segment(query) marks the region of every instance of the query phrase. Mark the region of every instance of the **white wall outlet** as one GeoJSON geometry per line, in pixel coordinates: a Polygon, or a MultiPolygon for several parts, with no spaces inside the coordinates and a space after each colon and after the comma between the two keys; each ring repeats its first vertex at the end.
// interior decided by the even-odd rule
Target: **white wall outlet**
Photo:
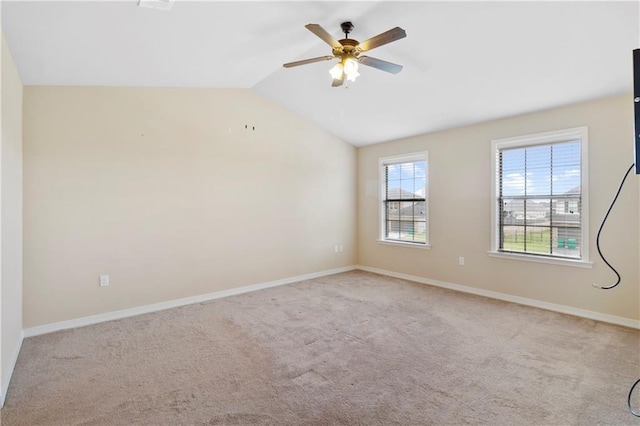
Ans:
{"type": "Polygon", "coordinates": [[[100,287],[105,287],[109,285],[109,275],[100,275],[99,279],[99,283],[100,287]]]}
{"type": "Polygon", "coordinates": [[[337,253],[338,251],[338,245],[335,245],[334,248],[334,253],[337,253]]]}
{"type": "Polygon", "coordinates": [[[459,263],[459,265],[463,265],[465,264],[465,260],[464,257],[459,257],[458,261],[459,263]]]}
{"type": "Polygon", "coordinates": [[[344,247],[341,243],[339,246],[339,252],[343,252],[344,251],[344,247]]]}

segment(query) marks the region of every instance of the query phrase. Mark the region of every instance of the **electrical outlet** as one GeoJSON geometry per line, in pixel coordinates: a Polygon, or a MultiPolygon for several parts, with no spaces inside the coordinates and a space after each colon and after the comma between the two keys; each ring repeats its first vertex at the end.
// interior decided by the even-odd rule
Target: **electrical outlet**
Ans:
{"type": "Polygon", "coordinates": [[[99,279],[99,283],[100,287],[105,287],[109,285],[109,275],[100,275],[99,279]]]}
{"type": "Polygon", "coordinates": [[[465,260],[464,257],[459,257],[459,265],[463,265],[465,264],[465,260]]]}

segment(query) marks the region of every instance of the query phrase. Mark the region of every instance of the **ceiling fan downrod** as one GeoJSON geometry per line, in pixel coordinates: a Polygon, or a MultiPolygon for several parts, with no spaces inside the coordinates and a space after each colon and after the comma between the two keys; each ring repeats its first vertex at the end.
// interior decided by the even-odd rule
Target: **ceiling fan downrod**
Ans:
{"type": "Polygon", "coordinates": [[[345,35],[345,38],[349,39],[348,38],[348,34],[353,30],[354,26],[351,21],[346,21],[341,24],[341,28],[345,35]]]}

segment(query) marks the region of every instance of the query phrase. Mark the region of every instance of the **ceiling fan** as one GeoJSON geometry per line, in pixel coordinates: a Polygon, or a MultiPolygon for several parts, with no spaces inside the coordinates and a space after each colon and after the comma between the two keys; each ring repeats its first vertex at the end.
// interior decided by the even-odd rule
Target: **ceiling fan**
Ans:
{"type": "Polygon", "coordinates": [[[358,69],[358,63],[394,74],[399,73],[403,67],[397,64],[360,54],[378,47],[406,37],[406,33],[404,29],[397,27],[375,36],[361,43],[354,39],[347,38],[355,26],[348,21],[341,24],[341,28],[345,35],[345,39],[337,40],[318,24],[306,24],[306,28],[332,47],[332,55],[329,55],[292,62],[286,63],[282,66],[289,68],[337,58],[341,60],[329,71],[333,79],[332,87],[337,87],[343,85],[345,78],[352,82],[359,76],[358,69]]]}

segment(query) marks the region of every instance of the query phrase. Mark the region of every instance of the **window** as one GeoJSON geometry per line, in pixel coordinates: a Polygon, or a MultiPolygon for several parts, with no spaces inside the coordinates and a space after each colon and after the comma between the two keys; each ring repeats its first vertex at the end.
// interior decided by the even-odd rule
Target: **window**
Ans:
{"type": "Polygon", "coordinates": [[[492,141],[493,177],[492,253],[518,255],[549,261],[588,262],[588,221],[586,217],[588,210],[587,185],[587,128],[583,127],[546,133],[492,141]]]}
{"type": "Polygon", "coordinates": [[[381,234],[380,241],[426,247],[428,242],[427,152],[384,158],[380,159],[381,188],[381,216],[380,224],[381,234]]]}

